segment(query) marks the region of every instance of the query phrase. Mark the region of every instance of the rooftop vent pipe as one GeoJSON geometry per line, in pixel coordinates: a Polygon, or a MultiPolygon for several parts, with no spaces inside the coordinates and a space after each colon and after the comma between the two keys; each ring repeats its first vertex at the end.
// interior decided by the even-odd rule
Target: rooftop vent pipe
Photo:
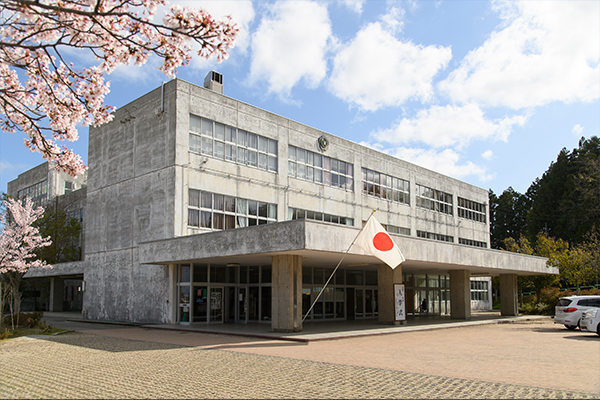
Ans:
{"type": "Polygon", "coordinates": [[[219,73],[214,71],[210,71],[206,76],[204,80],[204,88],[214,91],[218,93],[223,94],[223,75],[219,73]]]}

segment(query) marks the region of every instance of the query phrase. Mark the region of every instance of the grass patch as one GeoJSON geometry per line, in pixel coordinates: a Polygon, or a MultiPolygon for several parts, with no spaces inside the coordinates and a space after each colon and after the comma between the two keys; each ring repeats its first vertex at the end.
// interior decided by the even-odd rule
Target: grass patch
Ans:
{"type": "Polygon", "coordinates": [[[3,328],[0,334],[0,341],[24,336],[37,335],[51,335],[67,331],[67,329],[62,329],[49,327],[49,329],[45,328],[17,328],[13,331],[12,329],[7,328],[3,328]]]}
{"type": "Polygon", "coordinates": [[[10,316],[6,316],[1,320],[0,329],[0,340],[24,336],[35,335],[50,335],[66,331],[66,329],[62,329],[54,328],[41,319],[43,314],[42,312],[35,312],[31,313],[22,313],[14,317],[16,328],[12,330],[12,324],[13,318],[10,316]]]}

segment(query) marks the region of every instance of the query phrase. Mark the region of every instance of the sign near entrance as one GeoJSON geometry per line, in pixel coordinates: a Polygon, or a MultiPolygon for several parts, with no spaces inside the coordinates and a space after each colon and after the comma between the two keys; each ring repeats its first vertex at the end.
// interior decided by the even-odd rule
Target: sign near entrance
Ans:
{"type": "Polygon", "coordinates": [[[394,295],[395,317],[395,321],[406,321],[406,311],[405,292],[405,288],[404,284],[394,284],[394,295]]]}

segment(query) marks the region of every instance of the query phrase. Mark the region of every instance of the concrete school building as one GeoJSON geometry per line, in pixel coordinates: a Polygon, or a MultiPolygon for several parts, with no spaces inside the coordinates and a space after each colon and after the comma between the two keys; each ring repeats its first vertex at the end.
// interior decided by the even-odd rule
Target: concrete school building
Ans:
{"type": "MultiPolygon", "coordinates": [[[[472,309],[491,308],[491,276],[500,276],[502,315],[517,315],[517,275],[558,274],[558,269],[547,267],[543,258],[489,249],[489,208],[487,191],[225,96],[222,75],[210,71],[202,86],[175,79],[116,110],[112,122],[90,129],[88,160],[89,167],[84,203],[85,244],[82,261],[57,265],[53,270],[31,271],[26,277],[52,277],[49,305],[58,311],[65,279],[79,278],[83,317],[91,319],[173,324],[264,323],[279,331],[301,331],[303,317],[373,209],[407,260],[394,270],[357,248],[352,248],[304,323],[371,318],[383,323],[394,323],[393,284],[405,284],[407,315],[447,315],[457,319],[470,319],[472,309]]],[[[8,184],[10,195],[25,189],[20,178],[8,184]]]]}

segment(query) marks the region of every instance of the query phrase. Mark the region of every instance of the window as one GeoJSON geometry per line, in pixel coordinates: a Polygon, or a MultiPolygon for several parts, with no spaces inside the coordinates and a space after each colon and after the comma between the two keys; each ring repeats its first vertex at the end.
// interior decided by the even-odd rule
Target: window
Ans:
{"type": "Polygon", "coordinates": [[[353,191],[353,164],[348,163],[316,153],[292,146],[289,146],[289,176],[351,191],[353,191]]]}
{"type": "Polygon", "coordinates": [[[387,232],[392,233],[408,236],[410,236],[411,232],[410,228],[406,228],[397,226],[381,224],[385,228],[387,232]]]}
{"type": "Polygon", "coordinates": [[[489,301],[489,281],[471,281],[471,301],[489,301]]]}
{"type": "Polygon", "coordinates": [[[229,161],[254,167],[272,172],[277,172],[278,158],[277,141],[229,126],[201,117],[190,115],[189,151],[229,161]]]}
{"type": "Polygon", "coordinates": [[[332,215],[324,213],[305,210],[293,208],[288,208],[288,220],[304,219],[308,219],[327,222],[344,225],[350,226],[354,226],[354,219],[341,216],[332,215]]]}
{"type": "Polygon", "coordinates": [[[215,230],[225,230],[272,223],[277,221],[277,205],[263,202],[256,201],[191,189],[189,189],[188,212],[188,226],[198,227],[215,230]]]}
{"type": "Polygon", "coordinates": [[[469,219],[478,222],[486,223],[486,205],[484,204],[458,197],[458,216],[462,218],[469,219]]]}
{"type": "Polygon", "coordinates": [[[450,242],[454,243],[454,237],[452,236],[445,235],[422,231],[417,230],[417,237],[441,241],[450,242]]]}
{"type": "Polygon", "coordinates": [[[380,173],[364,168],[362,168],[362,193],[384,199],[405,204],[410,204],[410,185],[408,181],[404,180],[380,173]]]}
{"type": "Polygon", "coordinates": [[[74,183],[70,181],[65,181],[64,184],[64,192],[65,194],[73,191],[74,189],[74,183]]]}
{"type": "Polygon", "coordinates": [[[34,203],[38,204],[42,201],[47,199],[47,195],[48,185],[47,180],[43,181],[18,191],[17,195],[19,199],[23,199],[27,196],[31,198],[34,203]]]}
{"type": "Polygon", "coordinates": [[[487,248],[487,243],[485,242],[477,241],[469,239],[461,238],[459,238],[459,244],[477,247],[486,248],[487,248]]]}
{"type": "Polygon", "coordinates": [[[453,197],[452,195],[441,191],[417,184],[416,187],[416,200],[417,206],[423,208],[447,214],[453,215],[453,197]]]}

